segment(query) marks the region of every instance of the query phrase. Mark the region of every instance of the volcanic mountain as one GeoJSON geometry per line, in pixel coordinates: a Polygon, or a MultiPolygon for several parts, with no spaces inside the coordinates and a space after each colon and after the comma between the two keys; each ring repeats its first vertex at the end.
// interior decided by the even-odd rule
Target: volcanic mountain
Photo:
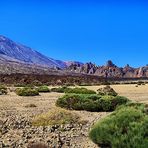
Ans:
{"type": "Polygon", "coordinates": [[[62,69],[62,68],[66,67],[66,66],[65,62],[58,60],[54,60],[56,59],[49,58],[38,52],[28,47],[21,44],[15,42],[1,35],[0,36],[0,61],[7,62],[15,62],[25,64],[35,65],[47,68],[58,68],[62,69]]]}

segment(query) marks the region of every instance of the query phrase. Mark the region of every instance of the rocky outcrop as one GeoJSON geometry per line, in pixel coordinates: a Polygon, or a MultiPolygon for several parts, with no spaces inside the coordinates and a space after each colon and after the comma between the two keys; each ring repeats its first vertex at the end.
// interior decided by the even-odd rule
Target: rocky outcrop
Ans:
{"type": "Polygon", "coordinates": [[[73,72],[79,73],[90,74],[94,74],[96,72],[97,68],[97,67],[94,63],[93,65],[90,61],[90,63],[82,64],[77,63],[79,64],[72,64],[68,67],[68,71],[69,70],[73,72]]]}
{"type": "Polygon", "coordinates": [[[96,65],[91,63],[87,63],[83,65],[79,65],[75,64],[76,65],[70,65],[68,68],[68,70],[79,73],[88,74],[94,75],[106,78],[137,78],[148,77],[148,66],[137,68],[130,67],[130,66],[128,63],[125,67],[121,68],[117,66],[110,60],[108,61],[107,62],[105,66],[96,66],[96,65]]]}

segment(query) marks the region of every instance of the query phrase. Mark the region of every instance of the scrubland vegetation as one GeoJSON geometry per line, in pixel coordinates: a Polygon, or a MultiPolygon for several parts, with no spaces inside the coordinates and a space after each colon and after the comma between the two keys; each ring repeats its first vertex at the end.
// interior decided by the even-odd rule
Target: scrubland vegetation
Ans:
{"type": "Polygon", "coordinates": [[[29,87],[26,87],[22,88],[17,88],[16,90],[16,94],[20,96],[35,96],[39,95],[39,93],[36,89],[29,87]]]}
{"type": "Polygon", "coordinates": [[[106,96],[96,95],[98,94],[94,95],[74,94],[67,94],[57,100],[56,105],[63,108],[77,110],[82,110],[98,112],[99,111],[111,111],[115,110],[117,106],[124,104],[128,101],[128,99],[124,97],[118,96],[112,96],[104,95],[106,96]]]}
{"type": "Polygon", "coordinates": [[[41,93],[44,92],[45,93],[46,92],[50,92],[50,88],[49,90],[48,86],[44,85],[43,86],[39,86],[37,89],[37,91],[41,93]]]}
{"type": "Polygon", "coordinates": [[[7,89],[8,88],[2,85],[0,85],[0,95],[6,95],[8,93],[7,89]]]}

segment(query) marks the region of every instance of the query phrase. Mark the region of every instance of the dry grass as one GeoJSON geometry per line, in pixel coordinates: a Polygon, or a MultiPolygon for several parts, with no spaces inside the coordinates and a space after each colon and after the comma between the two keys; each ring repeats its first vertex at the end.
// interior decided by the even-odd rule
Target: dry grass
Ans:
{"type": "MultiPolygon", "coordinates": [[[[111,85],[111,86],[120,96],[124,96],[129,98],[130,99],[135,101],[144,103],[148,103],[148,87],[147,83],[146,85],[141,85],[137,87],[135,86],[137,85],[132,84],[129,84],[125,85],[111,85]]],[[[105,87],[103,86],[88,86],[85,88],[91,89],[96,91],[99,88],[105,87]]]]}
{"type": "Polygon", "coordinates": [[[59,108],[55,108],[46,113],[44,113],[35,117],[33,120],[32,124],[35,126],[42,126],[57,125],[67,124],[74,123],[80,123],[80,117],[75,113],[73,113],[67,110],[59,108]]]}

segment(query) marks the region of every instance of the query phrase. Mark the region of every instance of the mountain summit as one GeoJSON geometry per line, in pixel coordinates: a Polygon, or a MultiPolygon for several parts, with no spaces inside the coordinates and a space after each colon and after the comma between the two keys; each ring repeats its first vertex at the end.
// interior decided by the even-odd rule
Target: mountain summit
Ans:
{"type": "Polygon", "coordinates": [[[31,64],[45,67],[50,68],[61,68],[59,69],[66,67],[66,65],[63,61],[57,60],[50,58],[49,58],[34,50],[28,47],[21,44],[15,42],[9,39],[8,38],[1,35],[0,36],[0,59],[2,60],[9,61],[13,61],[27,64],[31,64]]]}

